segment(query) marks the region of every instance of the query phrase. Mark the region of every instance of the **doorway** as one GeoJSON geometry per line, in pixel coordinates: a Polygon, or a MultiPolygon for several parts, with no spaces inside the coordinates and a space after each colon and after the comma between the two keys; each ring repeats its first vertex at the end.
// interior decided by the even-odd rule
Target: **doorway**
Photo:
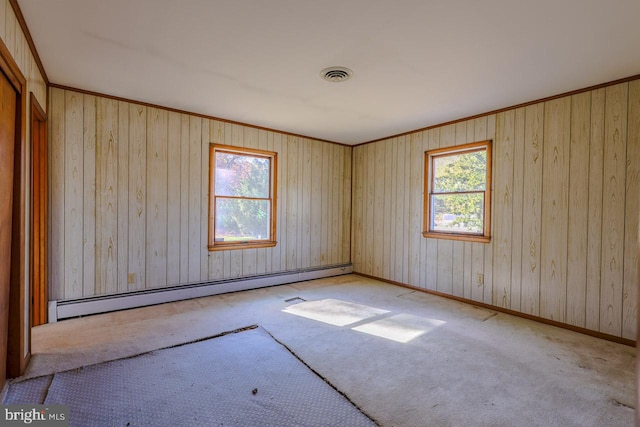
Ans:
{"type": "Polygon", "coordinates": [[[32,92],[30,96],[31,106],[31,132],[32,162],[31,173],[32,179],[31,228],[32,232],[31,259],[31,286],[29,295],[31,299],[31,326],[37,326],[47,322],[48,285],[47,280],[47,221],[48,191],[47,176],[48,170],[47,151],[46,114],[32,92]]]}

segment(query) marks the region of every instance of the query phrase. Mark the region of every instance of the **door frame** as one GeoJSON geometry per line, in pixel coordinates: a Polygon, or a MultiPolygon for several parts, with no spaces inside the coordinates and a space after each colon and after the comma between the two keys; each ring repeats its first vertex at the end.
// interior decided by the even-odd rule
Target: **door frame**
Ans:
{"type": "Polygon", "coordinates": [[[27,111],[26,80],[3,40],[0,39],[0,68],[16,91],[16,119],[15,134],[13,206],[11,262],[11,274],[9,295],[9,308],[6,377],[13,377],[21,375],[25,370],[30,358],[30,327],[24,323],[29,321],[25,307],[25,297],[27,273],[26,235],[27,223],[27,215],[25,209],[28,190],[28,173],[26,137],[27,111]]]}
{"type": "Polygon", "coordinates": [[[30,219],[31,223],[30,274],[30,326],[36,326],[47,323],[48,281],[48,228],[47,224],[48,212],[48,161],[47,116],[32,91],[30,94],[31,114],[30,120],[31,130],[31,212],[30,219]]]}

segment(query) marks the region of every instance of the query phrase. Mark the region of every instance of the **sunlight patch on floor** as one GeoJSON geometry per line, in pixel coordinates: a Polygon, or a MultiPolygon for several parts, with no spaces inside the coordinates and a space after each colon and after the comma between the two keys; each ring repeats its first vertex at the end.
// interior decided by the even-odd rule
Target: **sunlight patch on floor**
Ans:
{"type": "Polygon", "coordinates": [[[434,319],[424,318],[407,314],[400,314],[368,323],[352,328],[353,330],[384,338],[402,343],[406,343],[422,335],[432,331],[446,323],[445,321],[434,319]]]}
{"type": "Polygon", "coordinates": [[[310,301],[290,306],[282,310],[285,312],[336,326],[344,326],[365,320],[382,314],[389,313],[389,311],[368,306],[334,299],[324,299],[317,301],[310,301]]]}
{"type": "Polygon", "coordinates": [[[341,327],[358,323],[362,323],[351,328],[352,330],[391,340],[402,343],[406,343],[420,336],[430,332],[446,323],[442,320],[425,318],[403,313],[380,319],[373,319],[380,315],[392,313],[388,310],[382,309],[335,299],[324,299],[316,301],[309,301],[293,305],[282,310],[284,312],[332,325],[341,327]]]}

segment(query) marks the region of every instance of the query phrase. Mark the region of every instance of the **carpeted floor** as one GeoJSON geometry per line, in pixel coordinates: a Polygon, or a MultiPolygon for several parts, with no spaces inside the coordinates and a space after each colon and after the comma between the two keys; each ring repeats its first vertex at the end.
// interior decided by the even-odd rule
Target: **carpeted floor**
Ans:
{"type": "Polygon", "coordinates": [[[10,385],[3,404],[35,403],[68,405],[71,426],[316,426],[376,426],[373,422],[341,394],[312,371],[261,328],[252,328],[203,341],[150,352],[139,356],[107,362],[15,383],[10,385]]]}
{"type": "MultiPolygon", "coordinates": [[[[50,383],[65,378],[57,373],[79,373],[113,360],[120,360],[160,349],[205,339],[217,334],[256,324],[276,340],[314,371],[343,393],[376,423],[386,427],[570,427],[625,427],[633,425],[636,349],[630,347],[513,316],[376,281],[355,274],[336,277],[66,320],[32,328],[32,357],[26,374],[15,382],[37,377],[42,389],[29,391],[34,397],[45,396],[50,383]]],[[[257,377],[239,376],[237,381],[229,375],[223,386],[235,390],[250,404],[259,404],[266,395],[264,386],[255,382],[257,377]],[[258,387],[257,395],[246,393],[258,387]]],[[[183,387],[213,410],[216,398],[200,396],[205,387],[183,387]]],[[[168,362],[150,376],[171,381],[172,365],[168,362]]],[[[313,418],[314,424],[329,425],[333,418],[313,418]]],[[[89,396],[104,388],[99,381],[90,387],[89,396]]],[[[136,390],[159,387],[151,380],[136,390]]],[[[132,401],[146,398],[143,390],[132,401]]],[[[244,346],[248,354],[260,350],[244,346]]],[[[208,366],[222,366],[218,360],[208,366]]]]}

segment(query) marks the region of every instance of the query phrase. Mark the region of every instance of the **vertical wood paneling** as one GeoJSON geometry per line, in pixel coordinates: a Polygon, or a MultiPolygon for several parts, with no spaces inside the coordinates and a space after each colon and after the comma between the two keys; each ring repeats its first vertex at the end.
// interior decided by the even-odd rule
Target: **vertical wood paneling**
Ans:
{"type": "MultiPolygon", "coordinates": [[[[438,280],[438,239],[428,238],[427,241],[427,251],[428,255],[426,265],[426,288],[430,290],[437,290],[438,288],[437,284],[438,280]]],[[[428,146],[426,151],[439,148],[440,128],[433,128],[428,131],[428,146]]],[[[423,163],[424,161],[424,154],[423,156],[423,163]]]]}
{"type": "Polygon", "coordinates": [[[5,44],[20,69],[24,69],[23,67],[20,48],[20,39],[23,35],[22,31],[12,7],[8,3],[6,13],[6,35],[5,44]]]}
{"type": "Polygon", "coordinates": [[[437,242],[437,274],[436,291],[448,294],[452,294],[453,288],[452,278],[453,262],[453,242],[449,240],[442,240],[437,242]]]}
{"type": "MultiPolygon", "coordinates": [[[[311,175],[310,214],[311,233],[310,238],[313,242],[310,248],[310,261],[312,265],[320,265],[320,252],[321,246],[319,242],[321,230],[321,219],[322,215],[321,208],[321,195],[322,165],[322,143],[314,142],[311,148],[311,175]]],[[[360,182],[362,183],[362,178],[360,182]]]]}
{"type": "Polygon", "coordinates": [[[628,83],[606,87],[605,114],[605,132],[603,178],[603,230],[601,299],[600,306],[600,331],[618,336],[622,333],[622,298],[624,273],[624,218],[626,163],[627,105],[628,83]]]}
{"type": "Polygon", "coordinates": [[[50,185],[50,223],[48,228],[50,233],[50,249],[49,253],[50,259],[49,266],[50,276],[50,299],[65,299],[65,208],[65,145],[66,141],[65,136],[66,119],[65,114],[65,92],[59,89],[52,89],[50,97],[50,127],[49,131],[50,139],[50,175],[49,179],[50,185]]]}
{"type": "Polygon", "coordinates": [[[65,167],[64,179],[65,183],[65,218],[64,222],[65,238],[65,279],[66,287],[65,298],[77,298],[83,296],[83,219],[84,215],[83,206],[83,162],[84,158],[83,145],[83,96],[76,93],[65,93],[65,159],[64,163],[65,167]]]}
{"type": "Polygon", "coordinates": [[[545,106],[545,111],[543,169],[542,226],[541,278],[540,295],[540,316],[561,322],[565,322],[566,295],[568,210],[569,155],[571,114],[571,98],[567,97],[547,102],[545,106]]]}
{"type": "MultiPolygon", "coordinates": [[[[286,174],[285,176],[286,169],[285,165],[286,157],[283,151],[282,142],[283,135],[278,133],[273,135],[273,151],[278,153],[278,177],[277,204],[278,208],[277,213],[278,218],[277,223],[277,239],[278,243],[274,249],[272,260],[272,266],[275,271],[282,271],[283,246],[286,244],[285,234],[285,216],[284,209],[286,197],[285,188],[286,174]]],[[[312,230],[315,230],[320,225],[312,222],[312,230]]],[[[313,255],[312,262],[313,264],[313,255]]]]}
{"type": "Polygon", "coordinates": [[[513,197],[514,140],[515,136],[515,110],[510,110],[496,115],[496,137],[494,146],[495,154],[494,173],[496,182],[495,187],[495,202],[493,212],[494,217],[493,238],[494,243],[493,260],[493,303],[499,307],[510,308],[511,288],[512,244],[513,197]]]}
{"type": "Polygon", "coordinates": [[[188,282],[200,281],[200,267],[201,260],[200,256],[201,210],[201,129],[202,118],[191,116],[189,127],[189,218],[189,255],[188,282]]]}
{"type": "Polygon", "coordinates": [[[209,191],[209,153],[210,143],[209,139],[210,129],[210,124],[211,120],[203,119],[201,129],[201,144],[200,148],[201,166],[201,184],[200,215],[200,240],[199,244],[200,264],[200,276],[199,280],[204,280],[208,278],[209,257],[208,246],[208,235],[209,191]]]}
{"type": "Polygon", "coordinates": [[[603,185],[604,147],[605,97],[606,89],[602,88],[592,92],[591,99],[591,118],[589,158],[588,244],[587,253],[587,269],[586,320],[586,327],[593,330],[600,331],[600,312],[602,239],[603,185]]]}
{"type": "MultiPolygon", "coordinates": [[[[331,197],[332,203],[330,209],[332,209],[331,216],[331,244],[329,258],[329,265],[334,265],[340,262],[341,258],[344,237],[342,227],[342,219],[346,210],[344,204],[345,203],[343,187],[346,183],[345,176],[345,167],[343,159],[343,151],[341,146],[332,144],[331,149],[334,168],[334,173],[332,177],[331,192],[331,197]]],[[[300,191],[304,191],[303,186],[300,191]]]]}
{"type": "Polygon", "coordinates": [[[624,272],[622,334],[623,338],[636,339],[637,316],[638,254],[638,218],[640,211],[640,79],[629,83],[628,108],[628,118],[627,165],[626,188],[625,227],[624,272]]]}
{"type": "MultiPolygon", "coordinates": [[[[2,0],[2,2],[0,5],[0,37],[4,40],[6,40],[6,22],[7,8],[11,8],[10,4],[9,4],[8,0],[2,0]]],[[[40,104],[43,105],[45,104],[40,104]]]]}
{"type": "MultiPolygon", "coordinates": [[[[297,268],[297,238],[295,230],[299,219],[298,210],[298,170],[297,165],[298,147],[297,138],[288,135],[286,139],[287,147],[287,167],[288,173],[286,186],[288,195],[286,208],[287,226],[287,247],[286,270],[293,270],[297,268]]],[[[326,202],[326,193],[327,195],[326,183],[328,179],[328,175],[331,171],[326,167],[323,172],[322,187],[322,216],[327,219],[328,210],[326,202]]],[[[326,230],[322,229],[319,243],[321,243],[321,263],[326,262],[327,244],[327,239],[326,230]]],[[[327,147],[323,145],[323,159],[325,158],[327,147]]]]}
{"type": "Polygon", "coordinates": [[[589,166],[590,120],[591,100],[589,92],[571,96],[571,128],[569,174],[569,212],[567,266],[567,295],[572,297],[567,297],[566,322],[573,325],[584,327],[586,310],[587,258],[589,177],[587,172],[589,166]]]}
{"type": "Polygon", "coordinates": [[[524,107],[515,110],[513,156],[512,213],[511,266],[510,309],[521,312],[522,276],[522,252],[523,230],[524,176],[522,172],[524,160],[525,111],[524,107]]]}
{"type": "Polygon", "coordinates": [[[312,142],[306,138],[302,140],[301,154],[298,173],[301,178],[299,181],[299,191],[301,202],[301,206],[300,213],[302,217],[302,228],[300,233],[298,233],[299,239],[299,246],[301,247],[300,256],[301,265],[309,265],[311,257],[311,248],[314,243],[311,237],[311,191],[304,191],[312,187],[312,142]]]}
{"type": "Polygon", "coordinates": [[[321,248],[321,264],[325,265],[329,264],[331,244],[331,229],[330,222],[331,214],[332,192],[329,190],[332,182],[332,177],[335,172],[334,170],[333,159],[331,155],[331,148],[329,145],[323,144],[323,163],[325,166],[323,169],[322,200],[322,216],[330,220],[322,223],[321,248]]]}
{"type": "Polygon", "coordinates": [[[128,244],[128,210],[128,183],[129,161],[128,162],[129,146],[129,108],[130,104],[125,102],[118,102],[118,141],[117,180],[118,184],[117,195],[117,213],[118,223],[117,240],[121,243],[118,248],[118,267],[117,292],[124,292],[128,290],[128,244]]]}
{"type": "MultiPolygon", "coordinates": [[[[373,220],[374,216],[375,186],[375,178],[376,174],[375,167],[374,144],[369,144],[365,146],[365,152],[366,176],[365,180],[366,184],[366,194],[364,211],[365,219],[363,230],[366,233],[373,229],[374,225],[373,220]]],[[[370,240],[365,245],[364,251],[365,255],[364,264],[364,271],[368,274],[372,274],[373,270],[372,267],[374,262],[373,257],[373,246],[370,240]]]]}
{"type": "Polygon", "coordinates": [[[117,292],[118,230],[117,212],[118,168],[118,102],[110,99],[97,99],[96,130],[96,265],[96,294],[111,294],[117,292]]]}
{"type": "Polygon", "coordinates": [[[342,147],[342,162],[344,166],[343,173],[344,180],[342,184],[343,202],[341,209],[342,214],[340,218],[340,222],[342,227],[341,242],[342,240],[342,254],[339,260],[340,263],[347,263],[351,261],[351,243],[350,239],[351,235],[352,213],[352,197],[353,175],[352,161],[353,149],[350,147],[342,147]]]}
{"type": "Polygon", "coordinates": [[[390,277],[390,267],[393,263],[392,258],[393,254],[391,245],[392,227],[395,231],[395,225],[392,210],[392,204],[387,202],[391,196],[393,190],[395,192],[395,163],[393,160],[394,149],[397,149],[392,142],[392,140],[387,140],[380,143],[382,145],[384,152],[385,165],[384,169],[380,171],[379,175],[382,175],[384,196],[385,203],[382,211],[383,221],[383,231],[380,237],[383,244],[381,248],[383,252],[381,261],[382,277],[390,277]]]}
{"type": "Polygon", "coordinates": [[[181,204],[181,168],[182,164],[181,153],[181,117],[178,113],[168,112],[167,149],[167,243],[167,285],[176,285],[180,283],[181,252],[181,214],[180,210],[181,204]]]}
{"type": "MultiPolygon", "coordinates": [[[[402,231],[403,235],[403,242],[401,264],[402,271],[401,282],[404,283],[408,283],[409,279],[409,265],[410,257],[409,253],[410,237],[410,202],[411,194],[407,190],[410,185],[410,168],[405,166],[403,173],[403,184],[405,189],[402,193],[402,200],[404,212],[403,219],[404,219],[402,231]]],[[[405,144],[404,153],[404,161],[405,165],[410,165],[410,154],[411,156],[410,144],[411,140],[409,135],[404,137],[405,144]]]]}
{"type": "MultiPolygon", "coordinates": [[[[270,272],[274,271],[273,262],[274,252],[278,250],[277,245],[275,247],[271,247],[268,251],[265,252],[265,272],[270,272]]],[[[275,152],[274,147],[274,132],[266,131],[266,148],[268,151],[275,152]]],[[[280,209],[278,209],[277,202],[273,201],[276,207],[276,218],[280,209]]],[[[276,228],[279,224],[276,219],[276,228]]],[[[308,187],[306,190],[308,191],[308,187]]]]}
{"type": "Polygon", "coordinates": [[[350,261],[351,163],[351,148],[167,111],[53,88],[51,103],[56,111],[51,115],[52,159],[52,234],[63,246],[52,255],[52,295],[59,299],[107,294],[230,277],[248,276],[350,261]],[[276,151],[278,155],[277,244],[274,248],[208,252],[207,248],[209,185],[209,144],[213,142],[230,145],[276,151]],[[65,248],[74,255],[65,258],[65,248]],[[75,277],[72,281],[64,280],[65,275],[75,277]],[[74,232],[65,235],[65,227],[74,232]]]}
{"type": "Polygon", "coordinates": [[[323,146],[323,183],[322,200],[323,208],[329,209],[321,214],[330,220],[328,222],[322,221],[321,256],[321,263],[324,265],[333,264],[333,258],[331,254],[331,249],[335,242],[336,235],[334,235],[331,223],[337,219],[332,212],[336,203],[340,203],[340,199],[338,194],[331,190],[336,184],[335,176],[338,172],[339,165],[336,163],[336,159],[333,147],[329,146],[323,146]]]}
{"type": "Polygon", "coordinates": [[[78,292],[65,276],[73,277],[65,249],[72,250],[73,235],[65,232],[73,223],[73,204],[83,211],[81,219],[82,296],[120,292],[126,276],[129,290],[154,287],[146,269],[147,249],[164,238],[164,285],[265,273],[352,260],[357,271],[490,303],[493,295],[508,295],[507,303],[497,297],[492,303],[632,339],[636,333],[634,232],[637,228],[638,180],[638,82],[632,82],[446,126],[352,148],[214,121],[168,112],[163,125],[147,130],[147,107],[82,95],[80,112],[83,134],[79,139],[65,134],[75,126],[65,105],[66,91],[51,89],[51,245],[58,235],[62,246],[52,255],[51,294],[61,299],[78,292]],[[208,208],[208,157],[210,141],[277,151],[279,158],[277,229],[278,246],[264,250],[207,252],[208,208]],[[493,238],[489,244],[445,241],[420,237],[422,214],[423,151],[483,139],[494,139],[493,238]],[[75,184],[65,176],[74,161],[82,165],[81,192],[72,190],[75,184]],[[149,224],[152,205],[165,212],[163,234],[149,224]],[[164,169],[154,174],[155,140],[165,144],[164,169]],[[511,208],[500,215],[502,190],[510,189],[511,208]],[[505,138],[511,142],[511,166],[501,163],[505,138]],[[82,144],[80,157],[72,155],[74,141],[82,144]],[[478,283],[477,274],[484,274],[484,284],[478,283]],[[509,236],[501,248],[499,236],[509,236]],[[166,182],[156,188],[150,180],[166,182]]]}
{"type": "MultiPolygon", "coordinates": [[[[13,56],[19,68],[26,71],[25,52],[26,43],[26,39],[16,18],[16,30],[15,45],[14,49],[13,56]]],[[[26,77],[26,73],[24,73],[26,77]]],[[[15,12],[14,15],[15,18],[15,12]]]]}
{"type": "MultiPolygon", "coordinates": [[[[386,202],[390,206],[388,210],[389,216],[389,220],[385,225],[385,234],[383,238],[389,248],[385,258],[387,271],[387,277],[395,277],[396,266],[395,262],[396,258],[396,235],[397,203],[392,203],[386,202]]],[[[397,188],[398,152],[398,140],[395,138],[390,140],[386,141],[386,145],[385,152],[389,151],[388,165],[385,169],[385,197],[387,201],[391,200],[396,201],[395,196],[397,188]]],[[[371,182],[364,185],[375,185],[375,183],[371,182]]]]}
{"type": "Polygon", "coordinates": [[[353,158],[352,156],[353,166],[352,168],[353,176],[352,222],[351,235],[351,255],[354,271],[362,271],[361,266],[363,239],[362,219],[363,215],[362,202],[363,204],[363,171],[364,167],[362,154],[364,150],[362,146],[353,148],[353,158]]]}
{"type": "MultiPolygon", "coordinates": [[[[420,237],[420,271],[419,286],[423,288],[427,288],[427,280],[428,258],[430,255],[428,242],[433,239],[430,239],[420,237]]],[[[422,186],[417,194],[421,195],[420,200],[421,206],[420,204],[421,213],[423,208],[425,199],[424,188],[424,153],[428,150],[429,140],[429,135],[428,131],[422,131],[422,142],[419,155],[420,157],[420,164],[422,168],[421,176],[423,181],[421,183],[422,186]]],[[[420,232],[424,231],[423,228],[423,218],[421,215],[420,222],[420,232]]]]}
{"type": "MultiPolygon", "coordinates": [[[[472,243],[472,258],[470,299],[481,302],[483,301],[484,289],[485,280],[478,280],[478,275],[481,274],[484,278],[485,271],[484,262],[485,246],[490,246],[489,244],[479,243],[472,243]]],[[[474,129],[474,141],[480,141],[487,140],[487,118],[485,117],[475,118],[473,127],[474,129]]]]}
{"type": "MultiPolygon", "coordinates": [[[[295,159],[294,163],[297,170],[297,176],[295,184],[295,189],[297,204],[296,206],[297,224],[304,224],[304,200],[307,196],[304,192],[304,172],[301,167],[301,159],[304,159],[304,138],[293,137],[290,142],[296,146],[295,159]]],[[[302,252],[304,227],[297,226],[295,233],[295,241],[293,245],[295,252],[295,263],[296,267],[302,264],[303,253],[302,252]]],[[[320,202],[323,209],[323,226],[327,227],[326,222],[331,222],[329,203],[326,199],[327,195],[325,184],[331,178],[329,174],[323,173],[323,190],[322,194],[323,200],[320,202]]],[[[322,236],[324,239],[324,247],[328,248],[330,244],[330,236],[325,233],[329,230],[325,228],[322,236]]],[[[328,261],[329,253],[327,249],[323,249],[323,245],[321,245],[321,256],[324,256],[324,263],[328,261]]],[[[323,161],[330,163],[324,166],[331,167],[331,162],[328,158],[326,148],[323,143],[324,154],[323,161]]]]}
{"type": "Polygon", "coordinates": [[[358,271],[365,272],[364,262],[367,239],[364,235],[365,225],[366,195],[367,191],[366,186],[366,156],[365,156],[367,145],[354,148],[353,168],[354,176],[354,208],[352,222],[353,222],[352,235],[352,247],[351,252],[355,270],[356,263],[358,266],[358,271]]]}
{"type": "Polygon", "coordinates": [[[84,212],[83,225],[83,296],[87,297],[95,294],[95,288],[96,272],[95,268],[96,258],[96,241],[95,237],[96,233],[96,178],[96,97],[89,95],[84,95],[83,109],[83,170],[84,174],[83,181],[83,214],[84,212]]]}
{"type": "Polygon", "coordinates": [[[634,87],[627,100],[623,84],[477,118],[473,120],[423,131],[422,143],[415,133],[354,148],[354,224],[353,243],[355,271],[377,275],[376,267],[381,277],[456,295],[461,292],[456,287],[462,273],[462,297],[625,337],[635,338],[637,261],[635,237],[640,199],[640,162],[638,81],[627,84],[634,87]],[[413,244],[414,198],[424,190],[415,188],[414,155],[431,149],[485,139],[494,139],[492,242],[471,244],[424,238],[418,245],[413,244]],[[383,221],[370,212],[380,210],[383,221]],[[478,274],[484,274],[484,283],[478,283],[478,274]],[[417,272],[413,264],[417,258],[420,265],[417,272]],[[381,244],[386,246],[381,250],[371,249],[381,244]],[[386,187],[379,193],[379,184],[386,187]]]}
{"type": "Polygon", "coordinates": [[[25,77],[28,77],[27,70],[27,61],[25,55],[28,49],[26,38],[20,27],[19,23],[17,23],[16,36],[16,48],[14,56],[19,67],[22,70],[25,77]]]}
{"type": "Polygon", "coordinates": [[[7,48],[11,54],[15,57],[16,29],[18,25],[16,18],[11,5],[7,2],[5,7],[6,11],[5,16],[5,33],[4,42],[7,48]]]}
{"type": "Polygon", "coordinates": [[[543,152],[544,103],[529,106],[525,108],[525,120],[523,180],[522,243],[521,288],[521,311],[526,314],[539,315],[540,278],[541,224],[541,212],[543,152]]]}
{"type": "Polygon", "coordinates": [[[128,221],[129,225],[128,246],[128,263],[127,267],[128,277],[128,290],[144,289],[147,285],[146,272],[146,252],[147,188],[147,111],[146,107],[131,105],[129,111],[129,156],[128,221]]]}
{"type": "Polygon", "coordinates": [[[331,224],[333,204],[335,200],[332,189],[333,178],[336,173],[333,152],[332,144],[325,144],[324,149],[324,155],[329,167],[326,169],[329,171],[326,175],[323,185],[324,192],[323,193],[323,209],[326,209],[326,214],[322,216],[330,220],[322,224],[326,226],[323,231],[323,240],[324,250],[323,265],[327,265],[331,263],[332,255],[331,257],[333,243],[332,238],[333,234],[332,231],[333,227],[331,224]]]}
{"type": "MultiPolygon", "coordinates": [[[[484,262],[485,264],[484,271],[483,302],[491,305],[493,296],[493,252],[495,244],[495,238],[492,238],[493,243],[485,245],[484,262]]],[[[496,132],[496,114],[487,116],[486,127],[486,139],[491,140],[495,142],[496,132]]],[[[495,173],[492,177],[492,207],[495,207],[496,193],[496,180],[495,173]]],[[[496,215],[492,210],[492,231],[497,224],[496,215]]],[[[495,171],[495,152],[492,152],[494,169],[495,171]]]]}
{"type": "MultiPolygon", "coordinates": [[[[394,268],[393,279],[399,282],[403,282],[403,274],[406,270],[403,268],[406,261],[404,250],[405,243],[404,226],[407,213],[405,210],[404,196],[406,192],[406,185],[405,181],[406,167],[408,159],[407,152],[407,143],[406,136],[400,136],[397,140],[398,149],[397,154],[396,185],[395,199],[396,206],[395,231],[394,235],[395,239],[395,250],[392,265],[394,268]]],[[[377,262],[374,257],[371,262],[375,266],[377,262]]]]}
{"type": "MultiPolygon", "coordinates": [[[[224,253],[221,251],[215,251],[210,253],[209,252],[208,273],[208,279],[224,278],[224,253]]],[[[217,144],[222,144],[225,138],[224,133],[225,128],[223,123],[219,121],[212,121],[209,128],[210,133],[209,138],[210,143],[217,144]]],[[[181,219],[184,221],[184,217],[188,216],[188,200],[185,200],[185,196],[183,194],[182,209],[183,207],[181,219]]],[[[189,156],[183,145],[183,168],[186,168],[186,164],[188,164],[184,159],[185,156],[189,156]]],[[[188,261],[188,252],[183,249],[181,254],[186,264],[188,261]]],[[[182,173],[183,178],[182,179],[186,181],[189,177],[185,177],[185,172],[183,169],[182,173]]],[[[181,277],[181,281],[183,284],[186,280],[181,277]]],[[[184,125],[183,123],[183,141],[184,139],[184,125]]],[[[213,222],[211,222],[210,227],[214,226],[213,222]]],[[[182,187],[184,188],[185,184],[183,183],[182,187]]],[[[183,262],[181,261],[181,266],[183,262]]]]}
{"type": "MultiPolygon", "coordinates": [[[[373,145],[375,160],[374,167],[376,171],[375,176],[375,181],[373,186],[374,190],[374,208],[373,216],[374,220],[373,227],[373,258],[376,260],[382,260],[384,251],[384,235],[383,231],[384,217],[385,191],[384,174],[381,172],[385,170],[385,147],[383,143],[375,143],[373,145]]],[[[383,262],[373,262],[372,274],[379,277],[382,275],[383,267],[383,262]]]]}
{"type": "MultiPolygon", "coordinates": [[[[337,146],[333,144],[328,144],[329,154],[332,164],[331,170],[334,172],[330,175],[329,190],[329,198],[330,202],[328,204],[330,224],[328,232],[328,244],[327,265],[334,265],[336,262],[336,257],[337,251],[334,250],[338,244],[338,227],[334,227],[338,222],[338,217],[341,192],[334,191],[338,185],[338,179],[342,176],[341,165],[337,158],[337,146]]],[[[300,188],[299,192],[302,192],[301,185],[300,188]]]]}
{"type": "Polygon", "coordinates": [[[409,268],[408,281],[412,286],[420,286],[420,270],[421,263],[420,254],[421,240],[423,239],[421,235],[422,211],[422,198],[417,196],[422,194],[423,182],[423,166],[422,143],[423,133],[420,132],[410,135],[410,152],[409,201],[409,215],[410,213],[408,232],[409,245],[408,250],[408,266],[409,268]]]}

